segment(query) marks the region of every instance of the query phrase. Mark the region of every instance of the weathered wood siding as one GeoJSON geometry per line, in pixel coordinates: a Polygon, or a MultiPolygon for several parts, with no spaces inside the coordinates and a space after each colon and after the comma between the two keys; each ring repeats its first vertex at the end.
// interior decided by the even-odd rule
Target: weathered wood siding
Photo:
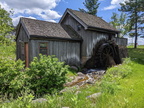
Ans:
{"type": "Polygon", "coordinates": [[[114,38],[115,41],[119,48],[119,52],[120,58],[124,58],[128,57],[128,53],[127,49],[126,45],[127,47],[127,39],[125,38],[114,38]]]}
{"type": "Polygon", "coordinates": [[[32,61],[33,57],[38,57],[39,53],[39,43],[42,42],[47,42],[48,48],[48,55],[54,55],[58,58],[59,58],[60,61],[64,61],[67,63],[65,64],[71,65],[75,65],[80,66],[80,42],[63,41],[57,40],[59,41],[55,40],[57,41],[51,40],[30,40],[30,50],[31,48],[30,55],[30,61],[32,61]]]}
{"type": "Polygon", "coordinates": [[[17,59],[25,60],[24,51],[24,42],[28,42],[29,40],[27,35],[23,27],[21,26],[19,30],[20,30],[18,36],[17,35],[16,45],[16,49],[17,59]]]}
{"type": "Polygon", "coordinates": [[[117,45],[122,46],[127,46],[127,39],[125,38],[114,38],[114,42],[115,41],[117,45]]]}
{"type": "Polygon", "coordinates": [[[93,52],[92,52],[94,47],[97,43],[98,42],[103,39],[108,39],[108,34],[95,31],[85,30],[83,26],[77,21],[72,17],[69,15],[67,15],[61,24],[64,24],[69,25],[81,36],[82,36],[83,41],[82,44],[82,61],[83,63],[91,57],[93,52]],[[81,29],[79,30],[78,31],[78,26],[81,25],[81,29]]]}

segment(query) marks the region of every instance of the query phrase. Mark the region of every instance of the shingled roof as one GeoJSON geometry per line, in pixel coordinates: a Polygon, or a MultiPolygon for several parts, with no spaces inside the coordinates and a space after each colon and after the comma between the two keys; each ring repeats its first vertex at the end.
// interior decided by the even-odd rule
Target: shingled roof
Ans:
{"type": "MultiPolygon", "coordinates": [[[[117,30],[108,23],[101,18],[94,15],[93,15],[86,13],[85,13],[78,11],[70,9],[67,9],[65,13],[66,15],[67,12],[71,15],[76,19],[80,22],[78,23],[83,23],[81,24],[85,26],[85,29],[95,28],[96,29],[101,29],[110,31],[119,32],[118,30],[117,30]]],[[[63,18],[59,21],[61,22],[63,19],[63,18]]]]}
{"type": "Polygon", "coordinates": [[[81,39],[79,35],[74,31],[74,33],[68,33],[70,32],[66,31],[65,30],[59,23],[55,23],[51,22],[38,20],[34,19],[26,18],[21,18],[21,22],[25,27],[25,28],[27,31],[30,37],[38,37],[53,38],[57,38],[72,39],[81,39]]]}

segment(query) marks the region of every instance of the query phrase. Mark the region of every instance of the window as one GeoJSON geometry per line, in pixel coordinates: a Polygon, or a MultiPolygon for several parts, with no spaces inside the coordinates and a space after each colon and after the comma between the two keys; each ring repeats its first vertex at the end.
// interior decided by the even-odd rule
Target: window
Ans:
{"type": "Polygon", "coordinates": [[[40,42],[39,45],[39,53],[44,54],[42,55],[47,55],[47,49],[48,51],[47,45],[49,45],[45,42],[40,42]]]}

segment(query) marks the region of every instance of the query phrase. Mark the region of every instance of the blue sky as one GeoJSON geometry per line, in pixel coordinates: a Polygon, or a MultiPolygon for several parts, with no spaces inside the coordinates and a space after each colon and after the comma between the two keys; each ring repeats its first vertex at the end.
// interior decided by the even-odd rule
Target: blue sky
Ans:
{"type": "MultiPolygon", "coordinates": [[[[66,8],[70,8],[74,10],[78,10],[80,8],[86,9],[85,8],[83,4],[83,2],[86,0],[22,0],[1,0],[0,3],[1,6],[8,11],[11,9],[13,9],[14,13],[12,17],[14,25],[17,25],[18,22],[20,17],[26,17],[43,20],[49,21],[58,22],[61,17],[66,9],[66,8]]],[[[123,0],[99,0],[100,4],[99,8],[98,9],[98,16],[101,17],[108,22],[110,21],[110,18],[112,14],[112,12],[118,12],[119,4],[119,3],[125,1],[123,0]]]]}
{"type": "MultiPolygon", "coordinates": [[[[61,18],[63,14],[66,9],[66,8],[70,8],[74,10],[78,10],[78,8],[82,8],[85,9],[83,2],[86,0],[0,0],[0,3],[1,7],[8,11],[10,11],[12,8],[14,12],[12,18],[13,20],[13,24],[16,26],[20,18],[21,17],[25,17],[42,20],[56,22],[58,22],[60,18],[61,18]]],[[[113,12],[119,13],[118,8],[121,6],[118,4],[127,0],[99,0],[100,5],[98,9],[98,16],[103,18],[105,21],[109,22],[111,21],[110,17],[111,18],[113,12]]],[[[138,42],[144,44],[144,40],[140,39],[138,40],[143,41],[143,42],[138,42]]],[[[129,41],[131,42],[130,38],[129,41]]]]}

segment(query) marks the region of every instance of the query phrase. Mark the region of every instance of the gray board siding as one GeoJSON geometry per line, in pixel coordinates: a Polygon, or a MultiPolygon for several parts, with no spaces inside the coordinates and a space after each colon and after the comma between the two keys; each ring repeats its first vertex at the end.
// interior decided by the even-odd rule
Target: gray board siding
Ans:
{"type": "Polygon", "coordinates": [[[30,57],[32,59],[30,59],[32,62],[33,57],[38,57],[39,53],[39,43],[42,42],[47,42],[48,48],[48,55],[55,55],[59,60],[60,61],[64,61],[66,64],[71,65],[75,65],[80,66],[80,42],[65,41],[61,41],[47,40],[30,40],[30,44],[31,48],[30,57]]]}
{"type": "Polygon", "coordinates": [[[16,50],[17,58],[18,59],[24,60],[25,59],[24,56],[24,49],[22,48],[25,48],[21,46],[24,45],[24,42],[28,42],[29,40],[27,35],[23,27],[21,26],[19,30],[19,33],[17,34],[18,36],[17,37],[16,44],[17,50],[16,48],[17,52],[16,50]]]}
{"type": "Polygon", "coordinates": [[[81,36],[82,36],[83,41],[82,46],[82,56],[85,57],[91,57],[91,56],[93,52],[92,52],[94,47],[97,43],[98,42],[103,39],[108,39],[108,34],[100,32],[89,30],[85,30],[83,26],[72,17],[70,15],[66,15],[65,19],[64,19],[62,23],[61,21],[62,26],[63,24],[70,25],[76,32],[77,30],[77,33],[81,36]],[[79,30],[78,31],[78,26],[81,25],[81,29],[79,30]]]}
{"type": "Polygon", "coordinates": [[[115,41],[117,45],[122,46],[127,46],[127,39],[125,38],[114,38],[115,41]]]}

